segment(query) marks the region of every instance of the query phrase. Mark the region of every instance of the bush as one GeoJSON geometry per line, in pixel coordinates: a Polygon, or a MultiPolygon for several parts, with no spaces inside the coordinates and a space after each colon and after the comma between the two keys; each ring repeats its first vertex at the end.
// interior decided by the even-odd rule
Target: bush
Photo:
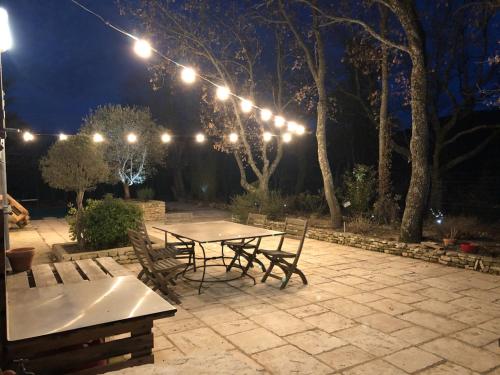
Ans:
{"type": "Polygon", "coordinates": [[[293,196],[289,197],[291,207],[289,208],[299,212],[303,212],[312,213],[319,215],[325,213],[328,207],[323,193],[321,192],[318,194],[313,194],[306,192],[293,196]]]}
{"type": "Polygon", "coordinates": [[[87,200],[87,204],[85,208],[79,212],[71,207],[68,219],[71,237],[74,240],[80,239],[79,243],[86,250],[99,250],[127,246],[129,242],[127,230],[137,228],[137,224],[142,218],[142,210],[134,204],[108,196],[101,200],[87,200]]]}
{"type": "Polygon", "coordinates": [[[249,213],[253,212],[267,215],[269,219],[273,220],[283,218],[285,215],[288,207],[287,200],[277,191],[271,191],[267,196],[259,192],[247,193],[233,197],[231,201],[230,207],[229,207],[234,217],[241,222],[245,222],[249,213]]]}
{"type": "Polygon", "coordinates": [[[480,221],[476,217],[459,215],[461,216],[444,216],[441,224],[434,222],[434,226],[436,230],[442,238],[450,238],[451,234],[455,233],[455,238],[460,239],[478,239],[488,237],[488,235],[480,221]]]}
{"type": "Polygon", "coordinates": [[[366,213],[370,211],[376,190],[376,173],[371,165],[369,166],[360,164],[356,164],[351,172],[347,172],[344,176],[344,198],[350,202],[350,211],[356,214],[366,213]]]}
{"type": "Polygon", "coordinates": [[[354,233],[363,234],[367,234],[373,230],[374,226],[372,220],[361,215],[357,215],[349,220],[346,225],[347,232],[348,231],[354,233]]]}
{"type": "Polygon", "coordinates": [[[137,191],[137,198],[142,201],[148,201],[154,199],[155,192],[152,188],[146,187],[144,188],[142,188],[137,191]]]}

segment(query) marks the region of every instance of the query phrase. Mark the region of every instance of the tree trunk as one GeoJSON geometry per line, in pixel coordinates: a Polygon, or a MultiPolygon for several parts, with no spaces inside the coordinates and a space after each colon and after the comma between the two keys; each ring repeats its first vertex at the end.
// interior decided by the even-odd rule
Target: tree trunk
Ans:
{"type": "Polygon", "coordinates": [[[124,193],[124,199],[127,200],[131,198],[130,192],[130,188],[128,184],[122,182],[124,193]]]}
{"type": "Polygon", "coordinates": [[[83,204],[84,196],[85,191],[83,190],[79,190],[78,192],[77,190],[76,199],[77,209],[80,210],[84,209],[83,208],[83,204]]]}

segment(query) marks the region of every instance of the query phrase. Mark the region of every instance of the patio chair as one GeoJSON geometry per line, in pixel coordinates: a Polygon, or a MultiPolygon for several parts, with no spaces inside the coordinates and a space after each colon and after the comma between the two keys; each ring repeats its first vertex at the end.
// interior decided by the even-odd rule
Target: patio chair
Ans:
{"type": "Polygon", "coordinates": [[[160,259],[154,260],[152,256],[155,250],[152,249],[150,240],[144,232],[136,230],[128,229],[128,235],[136,256],[142,268],[144,276],[146,276],[146,282],[150,280],[153,284],[153,291],[158,289],[174,302],[180,304],[181,302],[177,295],[173,291],[169,289],[169,285],[182,270],[186,268],[186,264],[180,262],[175,258],[176,250],[174,247],[167,247],[164,252],[165,256],[169,252],[171,256],[160,259]]]}
{"type": "Polygon", "coordinates": [[[260,249],[259,253],[263,254],[270,262],[269,266],[261,281],[261,282],[265,282],[269,276],[278,279],[282,280],[280,289],[284,289],[288,283],[293,273],[294,274],[298,274],[301,278],[303,283],[307,285],[307,279],[301,270],[297,268],[297,266],[303,247],[308,225],[308,220],[286,218],[284,230],[285,235],[281,237],[280,241],[276,250],[270,250],[260,249]],[[299,239],[299,244],[296,253],[284,251],[282,249],[285,237],[289,237],[299,239]],[[275,266],[279,267],[284,272],[284,278],[271,273],[275,266]]]}
{"type": "MultiPolygon", "coordinates": [[[[234,256],[226,269],[228,273],[238,260],[239,267],[243,269],[241,262],[241,256],[247,261],[247,269],[244,271],[248,271],[248,269],[252,264],[254,262],[258,263],[261,267],[263,272],[267,271],[264,264],[256,257],[261,240],[260,238],[256,241],[249,239],[243,239],[235,241],[226,241],[222,243],[222,247],[226,246],[234,252],[234,256]]],[[[246,224],[258,227],[265,227],[267,220],[267,215],[253,213],[249,213],[246,224]]]]}
{"type": "MultiPolygon", "coordinates": [[[[186,240],[180,240],[173,242],[168,242],[168,235],[165,231],[165,246],[169,245],[177,247],[177,252],[176,259],[188,259],[188,263],[193,266],[193,271],[196,272],[195,245],[194,241],[186,240]]],[[[192,212],[181,212],[179,213],[167,213],[165,223],[169,224],[192,222],[194,217],[192,212]]]]}

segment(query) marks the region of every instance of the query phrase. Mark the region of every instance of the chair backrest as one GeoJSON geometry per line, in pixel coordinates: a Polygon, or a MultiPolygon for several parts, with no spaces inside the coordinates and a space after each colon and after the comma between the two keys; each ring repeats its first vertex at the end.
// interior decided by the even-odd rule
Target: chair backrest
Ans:
{"type": "Polygon", "coordinates": [[[294,263],[297,263],[301,253],[304,243],[308,227],[308,219],[303,219],[289,218],[287,217],[285,221],[285,225],[284,229],[285,235],[280,241],[279,248],[281,248],[285,237],[291,238],[300,240],[298,246],[294,263]]]}
{"type": "Polygon", "coordinates": [[[247,225],[250,225],[258,227],[265,227],[267,220],[267,215],[260,214],[254,213],[249,213],[247,219],[247,225]]]}
{"type": "Polygon", "coordinates": [[[150,255],[151,245],[149,238],[145,232],[140,229],[136,230],[128,229],[128,236],[132,245],[135,254],[139,262],[144,269],[150,271],[153,269],[153,261],[150,255]]]}
{"type": "Polygon", "coordinates": [[[193,213],[191,212],[181,212],[177,213],[167,213],[166,216],[166,224],[177,223],[189,222],[193,221],[193,213]]]}

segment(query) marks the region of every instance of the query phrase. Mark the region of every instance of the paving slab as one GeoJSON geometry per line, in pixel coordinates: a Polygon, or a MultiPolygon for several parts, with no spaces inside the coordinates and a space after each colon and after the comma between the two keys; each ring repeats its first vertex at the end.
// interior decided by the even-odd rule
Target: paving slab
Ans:
{"type": "Polygon", "coordinates": [[[432,366],[439,362],[443,362],[443,359],[437,356],[415,347],[411,347],[392,354],[383,358],[387,361],[396,366],[409,373],[414,373],[416,372],[432,366]]]}

